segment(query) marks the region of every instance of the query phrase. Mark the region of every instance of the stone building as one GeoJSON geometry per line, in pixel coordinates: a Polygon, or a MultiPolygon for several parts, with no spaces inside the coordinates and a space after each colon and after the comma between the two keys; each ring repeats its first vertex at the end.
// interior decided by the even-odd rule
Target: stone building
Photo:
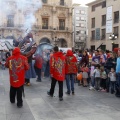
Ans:
{"type": "MultiPolygon", "coordinates": [[[[31,33],[32,31],[34,38],[38,44],[42,42],[46,42],[54,44],[56,44],[60,47],[72,47],[72,0],[42,0],[43,3],[42,8],[36,11],[35,15],[36,21],[32,27],[31,33]]],[[[24,37],[26,29],[23,28],[24,20],[26,13],[23,12],[17,9],[14,0],[7,0],[7,5],[8,3],[11,7],[11,9],[9,9],[13,12],[8,13],[5,15],[2,13],[0,13],[2,19],[0,23],[0,34],[1,38],[12,38],[17,39],[21,37],[24,37]]]]}
{"type": "Polygon", "coordinates": [[[120,31],[119,29],[120,25],[120,17],[119,13],[120,9],[120,0],[97,0],[87,4],[88,6],[88,34],[87,47],[93,50],[98,48],[101,44],[101,48],[104,50],[112,50],[117,47],[120,47],[120,43],[119,39],[120,31]]]}

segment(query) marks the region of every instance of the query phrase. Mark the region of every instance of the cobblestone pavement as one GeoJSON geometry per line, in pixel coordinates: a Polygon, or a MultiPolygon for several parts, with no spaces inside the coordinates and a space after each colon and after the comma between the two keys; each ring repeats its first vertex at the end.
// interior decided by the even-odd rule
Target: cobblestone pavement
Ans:
{"type": "MultiPolygon", "coordinates": [[[[64,94],[64,101],[60,102],[58,98],[58,84],[56,87],[55,93],[55,97],[51,98],[52,97],[47,96],[46,92],[49,90],[50,86],[50,80],[48,79],[43,79],[41,83],[37,83],[35,79],[32,79],[31,82],[32,83],[30,87],[25,87],[25,93],[26,97],[24,99],[24,106],[21,108],[17,108],[16,104],[12,105],[9,101],[9,77],[8,70],[4,71],[0,70],[0,120],[120,120],[120,99],[115,97],[116,96],[107,93],[103,93],[94,91],[89,91],[88,88],[79,87],[76,83],[75,86],[75,93],[74,97],[73,95],[68,96],[64,94]]],[[[64,92],[66,92],[66,87],[64,82],[64,92]]]]}

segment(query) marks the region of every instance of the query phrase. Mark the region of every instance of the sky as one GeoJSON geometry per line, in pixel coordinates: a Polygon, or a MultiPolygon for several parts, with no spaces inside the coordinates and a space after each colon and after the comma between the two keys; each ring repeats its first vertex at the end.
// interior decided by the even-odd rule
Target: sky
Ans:
{"type": "Polygon", "coordinates": [[[73,0],[73,3],[78,3],[84,5],[90,2],[94,1],[96,0],[73,0]]]}

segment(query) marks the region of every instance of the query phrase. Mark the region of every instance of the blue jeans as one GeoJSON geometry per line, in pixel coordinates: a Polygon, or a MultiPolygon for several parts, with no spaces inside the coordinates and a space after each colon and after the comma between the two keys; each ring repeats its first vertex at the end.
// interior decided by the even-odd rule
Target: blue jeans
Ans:
{"type": "Polygon", "coordinates": [[[110,81],[110,83],[111,93],[114,93],[115,91],[115,87],[116,81],[110,81]]]}
{"type": "Polygon", "coordinates": [[[95,80],[95,89],[98,90],[100,89],[100,77],[96,77],[95,80]]]}
{"type": "Polygon", "coordinates": [[[94,87],[95,85],[95,77],[93,76],[91,76],[91,86],[94,87]]]}
{"type": "Polygon", "coordinates": [[[117,73],[117,83],[120,87],[120,73],[117,73]]]}
{"type": "Polygon", "coordinates": [[[75,74],[66,74],[66,81],[67,91],[69,94],[72,90],[73,93],[74,91],[74,86],[75,74]],[[71,91],[70,89],[70,81],[71,83],[71,91]]]}
{"type": "MultiPolygon", "coordinates": [[[[106,84],[106,91],[109,92],[110,86],[110,79],[111,78],[107,77],[106,84]]],[[[105,70],[107,75],[108,73],[109,75],[110,70],[111,69],[107,69],[105,70]]]]}

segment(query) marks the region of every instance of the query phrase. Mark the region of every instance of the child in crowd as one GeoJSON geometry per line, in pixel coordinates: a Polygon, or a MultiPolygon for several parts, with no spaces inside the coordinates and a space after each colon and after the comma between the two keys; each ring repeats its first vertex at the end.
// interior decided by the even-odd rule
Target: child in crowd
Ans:
{"type": "Polygon", "coordinates": [[[5,70],[5,62],[6,64],[5,59],[2,59],[1,64],[2,66],[2,70],[5,70]]]}
{"type": "Polygon", "coordinates": [[[104,71],[104,67],[101,67],[101,79],[100,83],[101,91],[104,92],[106,91],[106,85],[107,75],[105,69],[104,71]]]}
{"type": "Polygon", "coordinates": [[[83,86],[86,87],[87,87],[88,83],[87,82],[89,69],[85,63],[84,63],[82,67],[81,68],[82,73],[83,71],[82,75],[83,73],[83,86]]]}
{"type": "Polygon", "coordinates": [[[95,89],[98,91],[100,91],[100,67],[101,66],[97,65],[93,73],[94,73],[95,79],[95,89]]]}
{"type": "Polygon", "coordinates": [[[116,78],[116,74],[114,68],[111,68],[111,72],[109,72],[108,77],[110,78],[110,82],[111,94],[114,94],[115,90],[116,78]]]}
{"type": "Polygon", "coordinates": [[[95,84],[95,80],[94,71],[95,67],[93,66],[91,66],[90,74],[91,80],[91,84],[89,90],[94,90],[95,84]]]}

